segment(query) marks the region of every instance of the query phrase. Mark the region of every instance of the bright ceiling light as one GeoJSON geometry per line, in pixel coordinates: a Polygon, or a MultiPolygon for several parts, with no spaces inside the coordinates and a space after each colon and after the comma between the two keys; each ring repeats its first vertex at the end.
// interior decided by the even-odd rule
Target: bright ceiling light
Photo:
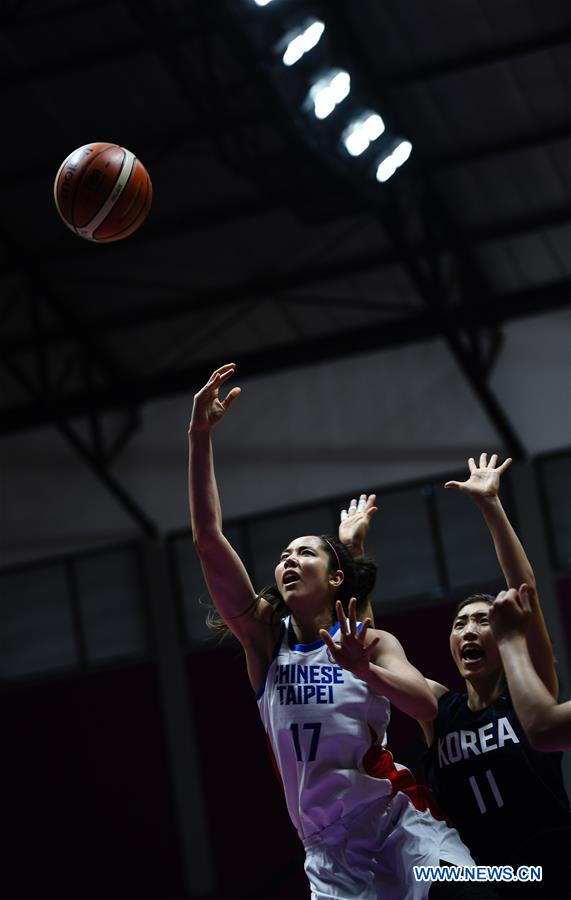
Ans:
{"type": "Polygon", "coordinates": [[[378,138],[385,131],[385,125],[380,115],[368,112],[362,115],[348,126],[343,133],[342,139],[348,153],[352,156],[359,156],[369,147],[370,143],[378,138]]]}
{"type": "Polygon", "coordinates": [[[379,165],[377,169],[376,178],[379,182],[384,183],[394,174],[397,168],[392,155],[388,155],[379,165]]]}
{"type": "Polygon", "coordinates": [[[387,181],[406,160],[410,157],[412,150],[412,145],[409,141],[403,140],[395,147],[391,153],[381,161],[377,169],[376,178],[379,182],[383,183],[387,181]]]}
{"type": "Polygon", "coordinates": [[[333,70],[315,83],[310,90],[309,95],[314,107],[315,116],[319,119],[325,119],[334,109],[350,92],[350,77],[347,72],[340,70],[333,70]]]}
{"type": "Polygon", "coordinates": [[[290,34],[286,39],[288,41],[287,46],[282,58],[284,65],[289,66],[294,65],[303,55],[311,50],[319,41],[325,29],[324,23],[318,20],[315,19],[307,21],[302,28],[290,34]]]}
{"type": "Polygon", "coordinates": [[[260,6],[258,7],[263,7],[267,5],[273,1],[271,0],[254,0],[255,5],[260,6]]]}
{"type": "Polygon", "coordinates": [[[412,150],[412,144],[408,141],[404,140],[394,149],[392,154],[398,168],[405,162],[407,161],[411,154],[412,150]]]}

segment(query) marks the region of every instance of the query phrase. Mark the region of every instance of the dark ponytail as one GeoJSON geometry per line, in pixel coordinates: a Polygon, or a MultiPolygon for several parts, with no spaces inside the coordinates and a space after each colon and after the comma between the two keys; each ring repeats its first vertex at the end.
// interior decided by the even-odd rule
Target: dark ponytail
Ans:
{"type": "Polygon", "coordinates": [[[351,597],[355,597],[357,601],[357,615],[361,614],[370,601],[370,597],[375,585],[377,573],[377,565],[373,560],[365,556],[356,557],[348,547],[339,541],[337,537],[329,535],[319,535],[330,557],[330,573],[340,568],[343,572],[344,579],[335,596],[335,600],[340,599],[346,612],[351,597]]]}

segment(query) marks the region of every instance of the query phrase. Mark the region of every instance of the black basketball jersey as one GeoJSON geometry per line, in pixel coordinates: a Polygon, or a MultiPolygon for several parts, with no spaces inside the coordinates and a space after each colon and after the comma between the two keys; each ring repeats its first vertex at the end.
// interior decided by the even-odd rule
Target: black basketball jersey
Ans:
{"type": "Polygon", "coordinates": [[[561,753],[536,752],[532,749],[516,716],[506,687],[492,705],[480,711],[469,710],[467,694],[448,692],[441,697],[435,725],[435,739],[425,756],[426,775],[439,803],[471,851],[474,858],[480,864],[541,865],[543,836],[554,829],[566,832],[571,826],[569,803],[563,784],[561,769],[561,753]]]}

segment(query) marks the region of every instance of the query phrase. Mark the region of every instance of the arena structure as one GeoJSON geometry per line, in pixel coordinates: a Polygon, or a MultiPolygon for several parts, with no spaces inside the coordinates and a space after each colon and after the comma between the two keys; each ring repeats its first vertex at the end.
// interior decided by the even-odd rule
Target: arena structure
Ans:
{"type": "MultiPolygon", "coordinates": [[[[563,700],[571,696],[571,143],[571,6],[557,0],[483,0],[319,2],[232,0],[213,3],[34,0],[2,10],[4,140],[1,147],[0,329],[0,675],[8,740],[10,845],[1,895],[26,900],[49,887],[62,899],[81,896],[288,900],[306,897],[300,849],[268,761],[238,646],[209,642],[204,622],[206,593],[190,537],[186,480],[187,427],[194,394],[218,365],[235,361],[242,394],[214,442],[228,536],[246,557],[259,587],[272,578],[275,544],[298,533],[331,532],[349,498],[376,491],[379,507],[368,545],[380,568],[374,616],[401,639],[413,663],[432,678],[454,681],[445,632],[453,604],[476,587],[493,593],[503,586],[487,532],[465,497],[441,489],[445,480],[463,477],[468,457],[491,451],[513,459],[501,496],[532,560],[558,662],[563,700]],[[135,234],[105,247],[81,240],[61,223],[51,192],[58,166],[74,148],[99,140],[127,147],[144,163],[154,186],[151,214],[135,234]],[[328,74],[330,110],[316,103],[316,85],[328,74]],[[299,59],[283,56],[297,36],[299,59]]],[[[423,749],[415,724],[395,716],[393,741],[403,761],[415,768],[423,749]]]]}

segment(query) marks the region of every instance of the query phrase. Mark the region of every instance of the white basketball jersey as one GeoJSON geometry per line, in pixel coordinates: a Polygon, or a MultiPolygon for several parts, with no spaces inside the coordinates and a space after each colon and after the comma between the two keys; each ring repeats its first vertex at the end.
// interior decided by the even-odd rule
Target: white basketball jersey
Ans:
{"type": "MultiPolygon", "coordinates": [[[[372,777],[365,772],[363,758],[372,745],[384,740],[390,714],[390,704],[386,697],[373,693],[363,681],[333,662],[327,647],[321,639],[308,644],[297,644],[289,616],[285,621],[277,653],[269,668],[265,683],[257,695],[259,709],[283,783],[289,813],[302,841],[360,807],[382,797],[390,804],[392,792],[391,781],[387,778],[372,777]]],[[[330,632],[334,639],[339,628],[338,623],[330,632]]]]}

